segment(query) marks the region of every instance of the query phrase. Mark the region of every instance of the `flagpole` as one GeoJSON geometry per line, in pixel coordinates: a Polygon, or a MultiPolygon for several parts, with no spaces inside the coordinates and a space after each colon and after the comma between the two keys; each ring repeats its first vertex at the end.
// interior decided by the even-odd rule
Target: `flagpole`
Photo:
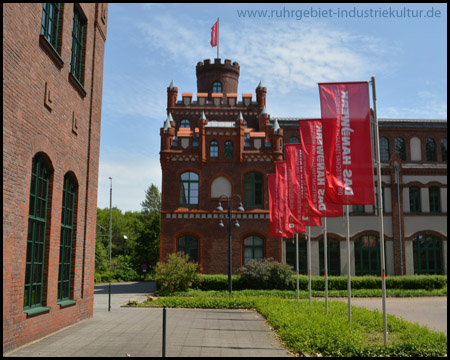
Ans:
{"type": "Polygon", "coordinates": [[[326,311],[326,315],[328,312],[328,280],[327,273],[328,275],[327,258],[327,230],[326,215],[324,218],[324,270],[325,290],[325,299],[326,311]]]}
{"type": "MultiPolygon", "coordinates": [[[[386,283],[384,242],[383,208],[382,197],[381,174],[380,154],[379,147],[379,131],[377,113],[376,100],[376,96],[375,77],[371,77],[372,90],[374,111],[375,139],[376,164],[377,168],[377,183],[378,207],[379,209],[378,214],[379,218],[380,238],[380,247],[382,287],[382,302],[383,322],[384,344],[385,346],[387,342],[387,325],[386,302],[386,283]]],[[[398,205],[400,208],[400,203],[398,205]]]]}
{"type": "Polygon", "coordinates": [[[217,57],[219,60],[219,19],[218,17],[217,24],[217,57]]]}
{"type": "Polygon", "coordinates": [[[348,321],[351,322],[351,267],[350,258],[351,260],[350,251],[350,241],[349,220],[349,205],[346,205],[346,217],[347,237],[346,241],[347,245],[347,278],[348,300],[348,321]]]}
{"type": "Polygon", "coordinates": [[[312,291],[311,286],[311,246],[310,231],[310,227],[312,226],[308,226],[308,240],[307,244],[308,248],[307,251],[308,261],[308,265],[309,283],[309,305],[311,305],[311,295],[312,291]]]}
{"type": "Polygon", "coordinates": [[[298,233],[295,234],[296,242],[296,273],[297,277],[296,281],[297,297],[297,301],[299,301],[299,261],[298,244],[298,233]]]}

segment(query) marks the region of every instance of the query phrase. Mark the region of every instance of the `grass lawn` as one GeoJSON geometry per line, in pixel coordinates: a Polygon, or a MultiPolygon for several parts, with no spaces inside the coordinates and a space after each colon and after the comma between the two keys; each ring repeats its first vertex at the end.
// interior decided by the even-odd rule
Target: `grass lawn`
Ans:
{"type": "Polygon", "coordinates": [[[328,356],[392,356],[405,357],[414,356],[441,357],[447,355],[447,336],[442,333],[436,333],[425,327],[402,320],[391,315],[387,315],[388,333],[388,344],[383,346],[383,320],[382,313],[352,306],[352,322],[348,323],[348,304],[330,299],[329,306],[329,313],[325,315],[325,305],[323,300],[319,301],[313,300],[311,305],[304,298],[308,296],[306,292],[301,292],[303,299],[296,301],[296,291],[260,291],[253,290],[233,291],[231,298],[226,291],[203,291],[195,290],[147,301],[138,306],[161,306],[189,308],[254,309],[264,316],[268,323],[275,331],[288,350],[299,355],[328,356]]]}

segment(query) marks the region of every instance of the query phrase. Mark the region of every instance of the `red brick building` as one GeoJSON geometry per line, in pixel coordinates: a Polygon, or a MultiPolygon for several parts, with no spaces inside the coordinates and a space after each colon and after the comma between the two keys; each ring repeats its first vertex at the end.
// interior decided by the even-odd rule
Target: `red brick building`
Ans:
{"type": "Polygon", "coordinates": [[[94,265],[97,199],[97,190],[104,52],[107,24],[107,4],[31,3],[21,4],[3,4],[3,353],[93,315],[94,265]]]}
{"type": "MultiPolygon", "coordinates": [[[[295,265],[295,254],[292,239],[278,239],[268,235],[269,211],[267,183],[267,174],[275,172],[275,161],[284,160],[283,144],[299,142],[298,120],[301,116],[290,118],[271,118],[266,109],[266,88],[260,82],[254,93],[244,93],[238,99],[239,64],[226,60],[215,59],[213,63],[209,60],[197,63],[197,94],[183,93],[178,101],[178,90],[173,81],[167,90],[167,118],[161,131],[162,203],[161,238],[161,261],[171,252],[183,251],[202,264],[206,273],[228,273],[228,228],[218,226],[228,221],[224,213],[215,211],[221,195],[240,196],[245,212],[238,212],[239,198],[234,198],[232,227],[232,268],[234,273],[250,259],[272,258],[295,265]],[[240,227],[234,227],[237,218],[240,227]]],[[[447,273],[447,157],[446,120],[421,120],[379,119],[380,133],[386,263],[387,275],[423,273],[447,273]]],[[[350,222],[351,246],[351,273],[358,275],[380,273],[379,228],[373,205],[352,206],[350,222]]],[[[329,218],[328,223],[328,245],[329,273],[334,275],[347,274],[346,255],[346,229],[342,218],[329,218]]],[[[323,227],[313,227],[311,253],[312,275],[323,274],[323,227]]],[[[306,275],[306,241],[300,241],[300,272],[306,275]]],[[[222,201],[222,207],[227,210],[227,201],[222,201]]]]}

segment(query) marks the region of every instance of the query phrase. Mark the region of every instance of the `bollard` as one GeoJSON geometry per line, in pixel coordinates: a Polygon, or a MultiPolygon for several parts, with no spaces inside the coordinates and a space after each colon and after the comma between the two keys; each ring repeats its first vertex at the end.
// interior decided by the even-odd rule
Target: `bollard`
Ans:
{"type": "Polygon", "coordinates": [[[162,357],[166,357],[166,305],[163,305],[163,319],[162,338],[162,357]]]}
{"type": "Polygon", "coordinates": [[[110,311],[111,307],[111,282],[109,282],[109,290],[108,294],[109,292],[108,301],[108,311],[110,311]]]}

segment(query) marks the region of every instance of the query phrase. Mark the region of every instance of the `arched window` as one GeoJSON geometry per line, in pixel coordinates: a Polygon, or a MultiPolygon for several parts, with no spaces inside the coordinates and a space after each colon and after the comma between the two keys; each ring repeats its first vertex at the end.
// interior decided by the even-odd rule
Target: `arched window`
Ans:
{"type": "Polygon", "coordinates": [[[75,181],[69,172],[64,178],[63,197],[61,219],[60,251],[59,260],[58,291],[57,297],[59,302],[71,299],[71,284],[73,252],[73,240],[75,237],[74,221],[75,211],[76,191],[77,189],[75,181]]]}
{"type": "Polygon", "coordinates": [[[264,207],[264,175],[258,172],[249,172],[244,175],[244,206],[255,207],[264,207]]]}
{"type": "Polygon", "coordinates": [[[295,136],[291,136],[289,139],[289,143],[291,144],[295,144],[300,143],[300,139],[299,138],[295,136]]]}
{"type": "Polygon", "coordinates": [[[187,119],[183,119],[180,124],[180,128],[190,128],[190,121],[187,119]]]}
{"type": "Polygon", "coordinates": [[[443,259],[442,246],[442,240],[434,236],[428,235],[419,235],[413,239],[413,247],[414,269],[414,274],[443,274],[443,264],[442,257],[443,259]]]}
{"type": "Polygon", "coordinates": [[[179,206],[198,206],[199,184],[199,177],[197,173],[191,172],[185,172],[180,175],[179,180],[179,206]]]}
{"type": "Polygon", "coordinates": [[[225,159],[233,159],[234,155],[233,142],[231,141],[226,141],[225,144],[224,155],[225,159]]]}
{"type": "Polygon", "coordinates": [[[48,209],[50,173],[49,168],[43,156],[38,153],[33,159],[31,179],[28,226],[26,260],[24,296],[24,311],[44,306],[43,299],[45,258],[47,209],[48,209]]]}
{"type": "Polygon", "coordinates": [[[189,260],[194,262],[198,262],[198,238],[194,236],[190,235],[186,235],[179,237],[177,243],[177,250],[178,252],[182,252],[188,255],[189,256],[189,260]]]}
{"type": "Polygon", "coordinates": [[[395,151],[400,157],[403,161],[406,161],[406,154],[405,143],[403,139],[399,137],[396,137],[394,141],[395,151]]]}
{"type": "Polygon", "coordinates": [[[415,213],[420,213],[421,211],[421,192],[419,187],[410,187],[409,190],[410,208],[410,212],[415,213]]]}
{"type": "Polygon", "coordinates": [[[380,137],[380,161],[384,162],[388,162],[390,157],[389,144],[389,140],[385,137],[380,137]]]}
{"type": "Polygon", "coordinates": [[[252,235],[244,239],[243,248],[243,263],[244,267],[251,259],[260,260],[264,259],[264,240],[258,236],[252,235]]]}
{"type": "Polygon", "coordinates": [[[219,156],[219,146],[218,142],[214,140],[210,142],[210,158],[215,158],[216,160],[219,156]]]}
{"type": "MultiPolygon", "coordinates": [[[[336,239],[332,239],[328,238],[327,243],[327,261],[328,275],[340,275],[340,242],[336,239]]],[[[322,237],[319,242],[319,257],[320,271],[320,275],[324,275],[324,238],[322,237]]]]}
{"type": "Polygon", "coordinates": [[[437,156],[436,145],[435,141],[431,138],[428,138],[426,142],[426,160],[429,161],[437,161],[437,156]]]}
{"type": "Polygon", "coordinates": [[[447,139],[445,138],[441,140],[441,145],[442,157],[442,161],[448,162],[447,161],[447,139]]]}
{"type": "MultiPolygon", "coordinates": [[[[302,241],[299,236],[298,246],[299,258],[299,274],[307,274],[307,242],[303,240],[302,241]]],[[[296,271],[296,253],[295,238],[291,239],[286,239],[286,263],[292,266],[294,271],[296,271]]]]}
{"type": "Polygon", "coordinates": [[[440,187],[430,187],[429,190],[429,200],[430,212],[433,213],[440,213],[441,211],[440,191],[440,187]]]}
{"type": "Polygon", "coordinates": [[[222,83],[219,81],[214,81],[212,85],[212,93],[222,93],[222,83]]]}
{"type": "Polygon", "coordinates": [[[380,264],[380,255],[379,242],[378,237],[371,235],[364,235],[357,239],[354,244],[355,258],[355,275],[381,275],[380,264]]]}

